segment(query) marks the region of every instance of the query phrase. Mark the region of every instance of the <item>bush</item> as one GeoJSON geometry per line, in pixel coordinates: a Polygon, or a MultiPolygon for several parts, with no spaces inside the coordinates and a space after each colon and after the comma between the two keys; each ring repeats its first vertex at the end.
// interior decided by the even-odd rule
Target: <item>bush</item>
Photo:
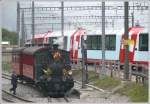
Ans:
{"type": "Polygon", "coordinates": [[[4,63],[3,61],[2,66],[2,70],[5,71],[10,72],[11,66],[9,63],[4,63]]]}
{"type": "Polygon", "coordinates": [[[10,41],[11,46],[12,45],[16,45],[17,43],[17,38],[18,40],[17,36],[17,33],[12,31],[10,31],[6,29],[2,28],[2,41],[10,41]]]}

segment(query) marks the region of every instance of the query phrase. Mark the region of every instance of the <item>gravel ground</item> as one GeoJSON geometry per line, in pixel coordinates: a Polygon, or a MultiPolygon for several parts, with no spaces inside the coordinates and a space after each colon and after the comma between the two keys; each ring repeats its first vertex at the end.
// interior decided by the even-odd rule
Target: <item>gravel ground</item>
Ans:
{"type": "MultiPolygon", "coordinates": [[[[75,87],[74,88],[78,90],[79,92],[80,90],[81,96],[80,94],[80,99],[76,97],[70,98],[69,99],[70,102],[75,103],[113,103],[111,102],[116,103],[125,103],[131,101],[125,96],[121,96],[118,94],[114,94],[109,97],[106,100],[106,96],[107,96],[105,92],[100,92],[96,90],[92,90],[94,89],[88,87],[87,89],[83,89],[82,90],[81,85],[75,83],[75,87]]],[[[28,86],[23,86],[25,85],[18,84],[17,90],[16,94],[18,94],[16,95],[24,98],[27,99],[40,103],[46,103],[48,102],[48,98],[47,97],[43,97],[43,96],[42,92],[37,91],[36,89],[28,86]]],[[[2,89],[9,91],[9,90],[11,86],[10,81],[6,79],[3,79],[2,85],[2,89]]],[[[60,98],[61,99],[52,99],[52,102],[66,102],[65,100],[60,98]]]]}
{"type": "Polygon", "coordinates": [[[81,93],[81,99],[79,101],[75,100],[72,102],[79,102],[94,103],[112,103],[110,102],[117,103],[123,103],[121,102],[125,103],[130,101],[128,97],[124,96],[120,96],[119,94],[114,94],[107,98],[105,97],[107,97],[107,93],[105,92],[100,92],[96,90],[94,90],[90,88],[91,89],[87,88],[89,89],[84,91],[81,89],[79,89],[81,93]]]}

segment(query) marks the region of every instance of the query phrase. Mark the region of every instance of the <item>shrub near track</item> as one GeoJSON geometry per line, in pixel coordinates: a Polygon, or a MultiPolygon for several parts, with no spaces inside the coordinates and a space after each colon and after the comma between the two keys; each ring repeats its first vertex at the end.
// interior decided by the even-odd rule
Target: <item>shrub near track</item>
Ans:
{"type": "Polygon", "coordinates": [[[138,84],[131,82],[128,83],[122,88],[117,91],[119,93],[123,95],[125,95],[129,97],[130,97],[131,101],[136,102],[148,102],[148,86],[142,85],[143,84],[138,84]]]}

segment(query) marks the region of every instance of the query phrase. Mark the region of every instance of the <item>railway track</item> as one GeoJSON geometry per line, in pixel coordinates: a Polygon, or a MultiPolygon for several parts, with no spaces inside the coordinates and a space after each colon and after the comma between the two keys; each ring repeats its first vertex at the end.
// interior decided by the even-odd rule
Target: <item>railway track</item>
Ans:
{"type": "Polygon", "coordinates": [[[4,90],[2,90],[2,96],[3,94],[2,99],[8,102],[16,103],[21,102],[34,102],[20,97],[12,94],[4,90]]]}
{"type": "MultiPolygon", "coordinates": [[[[3,93],[2,99],[7,102],[13,103],[24,102],[34,102],[29,100],[28,100],[18,96],[14,95],[11,93],[5,90],[2,90],[2,95],[3,93]]],[[[2,78],[9,80],[11,80],[11,75],[4,73],[2,73],[2,78]]]]}
{"type": "MultiPolygon", "coordinates": [[[[76,90],[76,94],[72,95],[70,96],[72,97],[68,96],[70,97],[56,98],[47,97],[48,100],[46,101],[51,102],[71,102],[75,100],[71,98],[73,97],[72,96],[75,98],[80,99],[80,94],[80,90],[85,90],[80,87],[82,87],[82,83],[78,81],[75,80],[74,82],[76,83],[74,89],[76,90]]],[[[88,88],[92,88],[94,92],[94,90],[97,90],[99,92],[105,93],[105,91],[101,89],[91,85],[87,84],[86,85],[88,90],[88,88]]],[[[10,75],[6,74],[3,73],[2,76],[3,74],[3,78],[10,79],[10,75]]],[[[82,92],[81,94],[85,95],[83,93],[86,93],[86,91],[81,91],[82,92]]],[[[22,84],[25,85],[27,84],[22,84]]]]}
{"type": "Polygon", "coordinates": [[[59,102],[67,102],[68,103],[72,101],[66,97],[60,98],[56,98],[48,97],[48,102],[56,102],[54,103],[59,102]]]}
{"type": "Polygon", "coordinates": [[[11,75],[5,74],[7,73],[2,73],[2,78],[4,78],[10,80],[11,80],[11,75]]]}
{"type": "MultiPolygon", "coordinates": [[[[4,96],[3,96],[3,100],[7,102],[12,102],[12,103],[16,101],[16,102],[33,102],[33,101],[30,101],[22,98],[19,98],[16,96],[4,90],[2,90],[3,94],[5,94],[6,96],[8,95],[8,96],[11,96],[21,100],[20,101],[19,100],[13,100],[12,98],[11,99],[4,96]],[[8,94],[6,95],[6,94],[8,94]]],[[[63,97],[63,98],[51,98],[51,97],[48,97],[48,102],[70,102],[71,100],[68,98],[67,97],[63,97]]],[[[11,75],[5,73],[2,73],[2,78],[7,79],[7,80],[11,80],[11,75]]],[[[18,83],[22,85],[27,85],[22,83],[18,83]]],[[[31,87],[31,86],[30,86],[31,87]]],[[[33,87],[33,86],[32,86],[33,87]]],[[[35,89],[35,88],[34,89],[35,89]]]]}

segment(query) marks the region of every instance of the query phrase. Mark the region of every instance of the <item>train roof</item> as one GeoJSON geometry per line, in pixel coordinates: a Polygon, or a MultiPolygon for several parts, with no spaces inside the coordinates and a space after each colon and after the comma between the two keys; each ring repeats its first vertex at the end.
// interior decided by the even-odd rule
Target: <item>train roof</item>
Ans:
{"type": "MultiPolygon", "coordinates": [[[[55,37],[61,37],[62,35],[61,31],[56,31],[52,32],[44,33],[39,34],[35,34],[35,36],[33,37],[38,38],[42,38],[55,37]]],[[[71,36],[78,30],[80,29],[72,29],[74,30],[70,30],[64,31],[64,36],[71,36]]],[[[32,39],[32,37],[28,37],[28,40],[32,39]]],[[[84,31],[86,30],[82,29],[84,33],[84,31]]]]}
{"type": "Polygon", "coordinates": [[[14,48],[13,47],[12,52],[16,53],[17,52],[18,53],[22,51],[22,50],[26,48],[27,47],[17,47],[19,48],[14,48]]]}
{"type": "Polygon", "coordinates": [[[33,55],[38,51],[47,50],[45,49],[49,50],[48,49],[47,47],[39,46],[33,46],[35,47],[30,47],[26,48],[23,50],[23,54],[26,54],[33,55]]]}

